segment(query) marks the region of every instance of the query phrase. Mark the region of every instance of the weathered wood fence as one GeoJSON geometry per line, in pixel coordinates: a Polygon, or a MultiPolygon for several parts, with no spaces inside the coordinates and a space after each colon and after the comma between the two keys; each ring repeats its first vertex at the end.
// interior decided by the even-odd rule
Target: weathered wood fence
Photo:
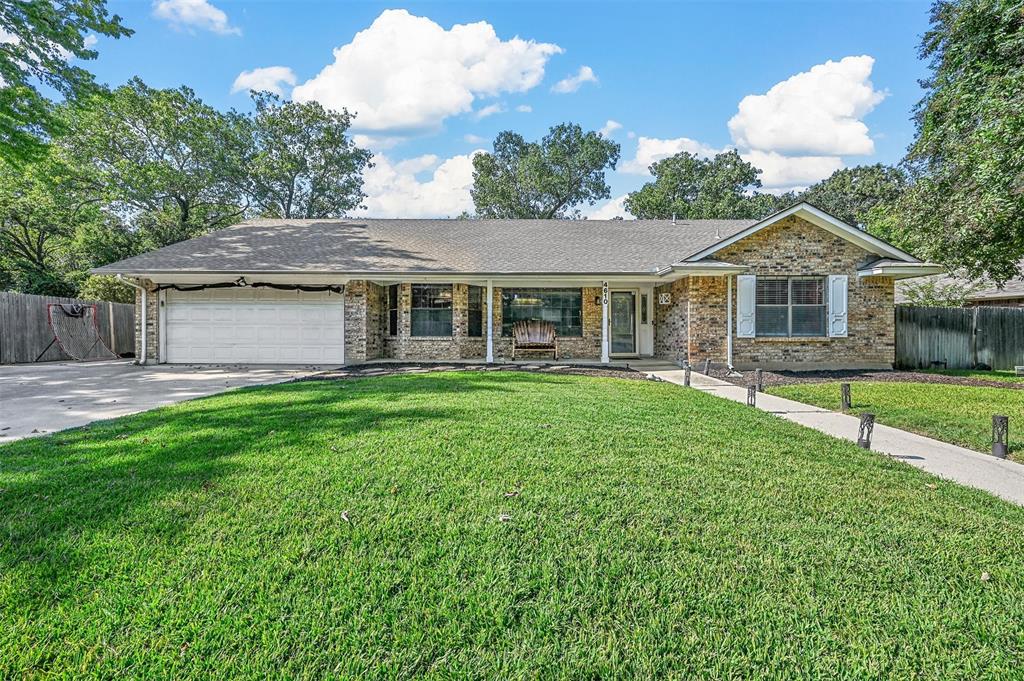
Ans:
{"type": "Polygon", "coordinates": [[[1024,308],[994,307],[957,308],[951,307],[922,307],[901,305],[896,307],[896,364],[902,368],[927,368],[934,362],[946,362],[948,368],[969,369],[980,363],[988,365],[995,369],[1011,369],[1015,366],[1024,365],[1024,308]]]}
{"type": "MultiPolygon", "coordinates": [[[[79,299],[25,294],[10,292],[0,292],[0,364],[33,362],[54,338],[47,321],[47,303],[88,303],[97,305],[99,331],[104,342],[118,355],[134,353],[135,331],[133,305],[100,301],[85,301],[79,299]]],[[[66,360],[70,358],[54,343],[38,361],[66,360]]]]}

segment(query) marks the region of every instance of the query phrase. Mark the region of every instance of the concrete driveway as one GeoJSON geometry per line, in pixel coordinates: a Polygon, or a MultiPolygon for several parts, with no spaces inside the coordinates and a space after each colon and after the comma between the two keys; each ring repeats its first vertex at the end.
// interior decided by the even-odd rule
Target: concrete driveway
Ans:
{"type": "Polygon", "coordinates": [[[269,367],[160,365],[138,366],[128,361],[112,361],[26,364],[0,366],[0,443],[87,424],[91,422],[138,412],[243,386],[278,383],[320,371],[321,367],[269,367]]]}

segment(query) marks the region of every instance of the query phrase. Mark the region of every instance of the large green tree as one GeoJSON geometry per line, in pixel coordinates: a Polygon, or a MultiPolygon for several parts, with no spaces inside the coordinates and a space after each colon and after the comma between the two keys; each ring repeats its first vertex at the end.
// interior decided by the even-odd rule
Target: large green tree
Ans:
{"type": "Polygon", "coordinates": [[[246,167],[245,187],[254,207],[260,214],[269,217],[298,218],[319,218],[340,217],[359,206],[364,197],[362,173],[370,160],[370,152],[356,147],[347,134],[353,117],[346,110],[338,111],[326,109],[317,102],[282,102],[278,96],[268,92],[253,92],[256,114],[251,118],[252,148],[246,167]]]}
{"type": "Polygon", "coordinates": [[[883,214],[894,210],[907,187],[907,174],[900,169],[880,164],[860,166],[838,170],[829,177],[811,186],[800,195],[798,199],[806,201],[850,224],[866,229],[883,214]]]}
{"type": "Polygon", "coordinates": [[[649,168],[654,180],[626,197],[625,206],[630,213],[639,219],[731,219],[758,218],[769,214],[793,199],[792,194],[781,197],[755,192],[761,185],[758,169],[742,159],[735,150],[718,154],[712,158],[703,158],[685,151],[653,163],[649,168]]]}
{"type": "Polygon", "coordinates": [[[501,132],[494,141],[492,153],[480,153],[473,158],[473,186],[471,192],[477,216],[484,218],[578,218],[581,204],[592,204],[610,196],[610,189],[605,180],[605,170],[614,169],[620,157],[620,145],[593,131],[584,132],[579,125],[566,123],[555,126],[538,142],[528,142],[520,135],[510,131],[501,132]]]}
{"type": "Polygon", "coordinates": [[[67,133],[58,141],[68,167],[75,169],[81,188],[102,200],[112,211],[144,233],[150,246],[168,245],[229,224],[243,217],[247,207],[242,192],[246,154],[251,147],[246,119],[236,113],[222,113],[203,103],[189,88],[153,89],[136,78],[106,96],[95,96],[86,108],[66,111],[67,133]]]}
{"type": "Polygon", "coordinates": [[[102,219],[96,204],[76,194],[63,174],[60,164],[48,156],[16,167],[0,160],[0,276],[4,287],[30,293],[56,295],[73,295],[82,276],[72,244],[76,230],[102,219]]]}
{"type": "Polygon", "coordinates": [[[973,275],[987,274],[998,283],[1019,275],[1017,267],[1024,254],[1024,11],[1019,0],[963,0],[936,2],[931,9],[931,26],[920,43],[920,56],[930,62],[931,76],[923,82],[927,92],[916,110],[917,137],[907,156],[907,164],[912,174],[912,187],[902,203],[901,216],[906,225],[901,235],[924,255],[955,268],[962,267],[973,275]]]}
{"type": "Polygon", "coordinates": [[[59,129],[59,117],[55,115],[53,104],[39,91],[40,85],[50,88],[73,104],[95,93],[97,88],[90,73],[76,64],[73,60],[90,60],[98,56],[87,40],[88,34],[99,34],[115,38],[131,35],[132,31],[122,25],[119,16],[108,16],[104,0],[0,0],[0,159],[16,165],[45,154],[46,139],[59,129]]]}

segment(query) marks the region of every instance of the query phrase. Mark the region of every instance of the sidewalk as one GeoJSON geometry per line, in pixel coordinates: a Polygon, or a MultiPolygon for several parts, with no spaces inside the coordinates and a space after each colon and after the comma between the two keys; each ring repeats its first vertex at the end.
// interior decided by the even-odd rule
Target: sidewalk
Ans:
{"type": "MultiPolygon", "coordinates": [[[[943,478],[986,491],[1019,505],[1024,505],[1024,465],[876,423],[874,427],[871,445],[873,451],[881,452],[943,478]]],[[[799,424],[833,436],[856,442],[859,428],[859,416],[840,413],[759,392],[756,403],[758,408],[799,424]]],[[[746,404],[747,388],[691,371],[691,387],[716,396],[746,404]]],[[[683,385],[685,372],[679,368],[643,368],[636,366],[650,375],[672,383],[683,385]]]]}

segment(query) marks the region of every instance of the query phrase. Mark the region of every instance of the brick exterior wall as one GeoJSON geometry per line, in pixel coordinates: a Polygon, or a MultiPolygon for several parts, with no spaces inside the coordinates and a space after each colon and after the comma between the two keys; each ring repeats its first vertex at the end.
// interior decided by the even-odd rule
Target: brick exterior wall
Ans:
{"type": "Polygon", "coordinates": [[[687,277],[654,289],[654,357],[679,362],[688,359],[688,316],[690,285],[691,280],[687,277]],[[668,295],[670,301],[666,304],[661,304],[662,295],[668,295]]]}
{"type": "MultiPolygon", "coordinates": [[[[560,359],[599,360],[601,355],[601,328],[602,308],[600,303],[601,289],[597,287],[582,287],[582,337],[559,337],[558,342],[560,359]]],[[[493,343],[495,360],[503,359],[512,360],[512,345],[511,338],[502,335],[502,288],[494,287],[494,318],[493,343]]],[[[550,358],[550,354],[537,353],[527,353],[521,358],[550,358]]]]}
{"type": "MultiPolygon", "coordinates": [[[[736,338],[733,324],[733,363],[738,368],[891,368],[895,356],[894,281],[890,278],[858,278],[857,270],[876,257],[858,246],[798,217],[790,217],[733,244],[714,254],[719,260],[750,266],[750,274],[780,276],[825,276],[831,274],[845,274],[849,277],[848,300],[848,336],[844,338],[736,338]]],[[[706,357],[723,362],[726,355],[725,280],[718,286],[703,285],[700,293],[692,288],[690,303],[691,315],[689,347],[692,361],[701,361],[706,357]]],[[[736,309],[736,286],[733,286],[733,316],[736,309]]]]}
{"type": "MultiPolygon", "coordinates": [[[[146,278],[137,282],[140,286],[144,286],[147,290],[147,307],[145,314],[147,325],[147,337],[146,341],[147,351],[147,363],[154,363],[158,362],[159,340],[159,335],[161,331],[159,327],[159,294],[156,289],[156,284],[146,278]]],[[[136,363],[140,362],[142,357],[142,293],[136,288],[135,293],[135,304],[136,308],[135,321],[135,353],[136,363]]]]}
{"type": "Polygon", "coordinates": [[[382,328],[382,323],[384,304],[383,296],[385,292],[383,287],[371,282],[361,281],[351,281],[345,288],[345,363],[356,363],[380,359],[384,354],[382,328]]]}

